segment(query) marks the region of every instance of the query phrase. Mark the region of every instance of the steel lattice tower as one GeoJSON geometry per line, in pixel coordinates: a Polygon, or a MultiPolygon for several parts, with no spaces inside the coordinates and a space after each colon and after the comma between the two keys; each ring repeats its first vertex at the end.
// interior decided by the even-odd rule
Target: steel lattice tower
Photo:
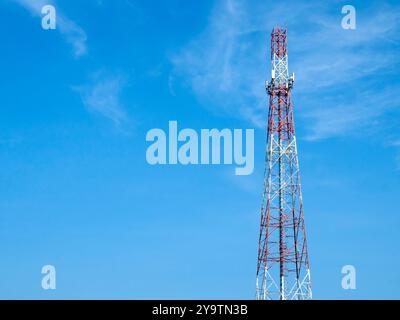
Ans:
{"type": "Polygon", "coordinates": [[[300,300],[312,298],[311,283],[305,225],[304,220],[299,165],[298,160],[291,92],[294,81],[294,74],[289,77],[288,66],[287,37],[287,29],[275,28],[271,34],[271,46],[272,78],[270,82],[266,81],[266,88],[269,95],[269,104],[266,157],[265,162],[264,185],[262,200],[256,287],[256,298],[261,300],[270,299],[289,299],[300,300]]]}

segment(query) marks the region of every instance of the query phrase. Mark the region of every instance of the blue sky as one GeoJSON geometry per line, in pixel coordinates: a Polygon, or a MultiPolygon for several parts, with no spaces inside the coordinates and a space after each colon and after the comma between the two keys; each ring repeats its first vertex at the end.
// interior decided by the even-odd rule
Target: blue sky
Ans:
{"type": "Polygon", "coordinates": [[[294,105],[314,297],[322,299],[399,298],[400,266],[399,245],[400,141],[399,73],[400,69],[400,4],[396,1],[288,1],[285,5],[271,1],[170,1],[102,0],[69,1],[1,0],[0,5],[0,94],[0,298],[116,298],[224,298],[253,299],[255,289],[255,274],[263,173],[267,103],[264,82],[269,76],[269,32],[274,25],[286,25],[289,33],[289,67],[296,75],[294,105]],[[251,176],[235,176],[232,166],[149,166],[146,161],[146,132],[153,128],[167,129],[169,120],[177,120],[180,128],[255,128],[255,170],[251,176]],[[41,29],[40,8],[49,2],[57,6],[57,31],[41,29]],[[41,287],[41,267],[47,264],[55,265],[57,272],[57,291],[44,291],[41,287]],[[341,288],[341,267],[350,264],[357,268],[357,290],[346,291],[341,288]],[[357,30],[341,29],[341,7],[351,3],[357,10],[357,30]]]}

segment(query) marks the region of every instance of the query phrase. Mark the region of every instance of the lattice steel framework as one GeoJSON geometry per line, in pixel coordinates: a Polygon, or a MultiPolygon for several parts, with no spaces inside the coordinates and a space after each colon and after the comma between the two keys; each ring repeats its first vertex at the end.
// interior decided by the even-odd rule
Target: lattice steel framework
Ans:
{"type": "Polygon", "coordinates": [[[312,298],[311,282],[305,224],[304,220],[299,165],[298,160],[291,92],[294,81],[294,73],[291,77],[288,72],[287,29],[275,28],[271,34],[271,46],[272,78],[270,82],[266,81],[266,88],[269,95],[269,107],[267,137],[267,146],[265,162],[264,185],[262,200],[256,286],[256,299],[264,300],[269,299],[278,299],[285,300],[289,299],[300,300],[312,298]]]}

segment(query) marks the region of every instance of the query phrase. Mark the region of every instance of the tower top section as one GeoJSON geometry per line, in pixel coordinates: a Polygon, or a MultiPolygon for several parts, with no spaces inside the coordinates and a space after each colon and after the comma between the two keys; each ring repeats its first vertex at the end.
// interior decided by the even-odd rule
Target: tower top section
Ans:
{"type": "Polygon", "coordinates": [[[288,62],[287,35],[287,29],[283,28],[277,27],[272,29],[271,36],[271,81],[266,81],[266,88],[269,94],[277,93],[281,92],[285,89],[287,91],[293,87],[294,79],[294,73],[289,77],[288,62]]]}
{"type": "Polygon", "coordinates": [[[275,55],[278,58],[285,58],[287,55],[287,30],[286,28],[282,28],[276,27],[278,28],[273,28],[271,32],[271,59],[272,61],[275,55]]]}

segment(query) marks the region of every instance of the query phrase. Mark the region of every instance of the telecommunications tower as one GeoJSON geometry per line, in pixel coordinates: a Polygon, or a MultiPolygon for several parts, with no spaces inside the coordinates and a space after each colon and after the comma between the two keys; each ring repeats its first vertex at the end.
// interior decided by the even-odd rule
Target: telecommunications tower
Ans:
{"type": "Polygon", "coordinates": [[[269,104],[266,157],[265,162],[264,185],[262,200],[256,284],[256,299],[263,300],[273,299],[288,300],[303,300],[312,298],[311,283],[305,224],[304,220],[299,165],[298,160],[291,93],[294,81],[294,74],[289,76],[288,67],[287,30],[278,27],[273,29],[271,35],[271,60],[272,66],[271,81],[266,83],[266,87],[269,97],[269,104]]]}

